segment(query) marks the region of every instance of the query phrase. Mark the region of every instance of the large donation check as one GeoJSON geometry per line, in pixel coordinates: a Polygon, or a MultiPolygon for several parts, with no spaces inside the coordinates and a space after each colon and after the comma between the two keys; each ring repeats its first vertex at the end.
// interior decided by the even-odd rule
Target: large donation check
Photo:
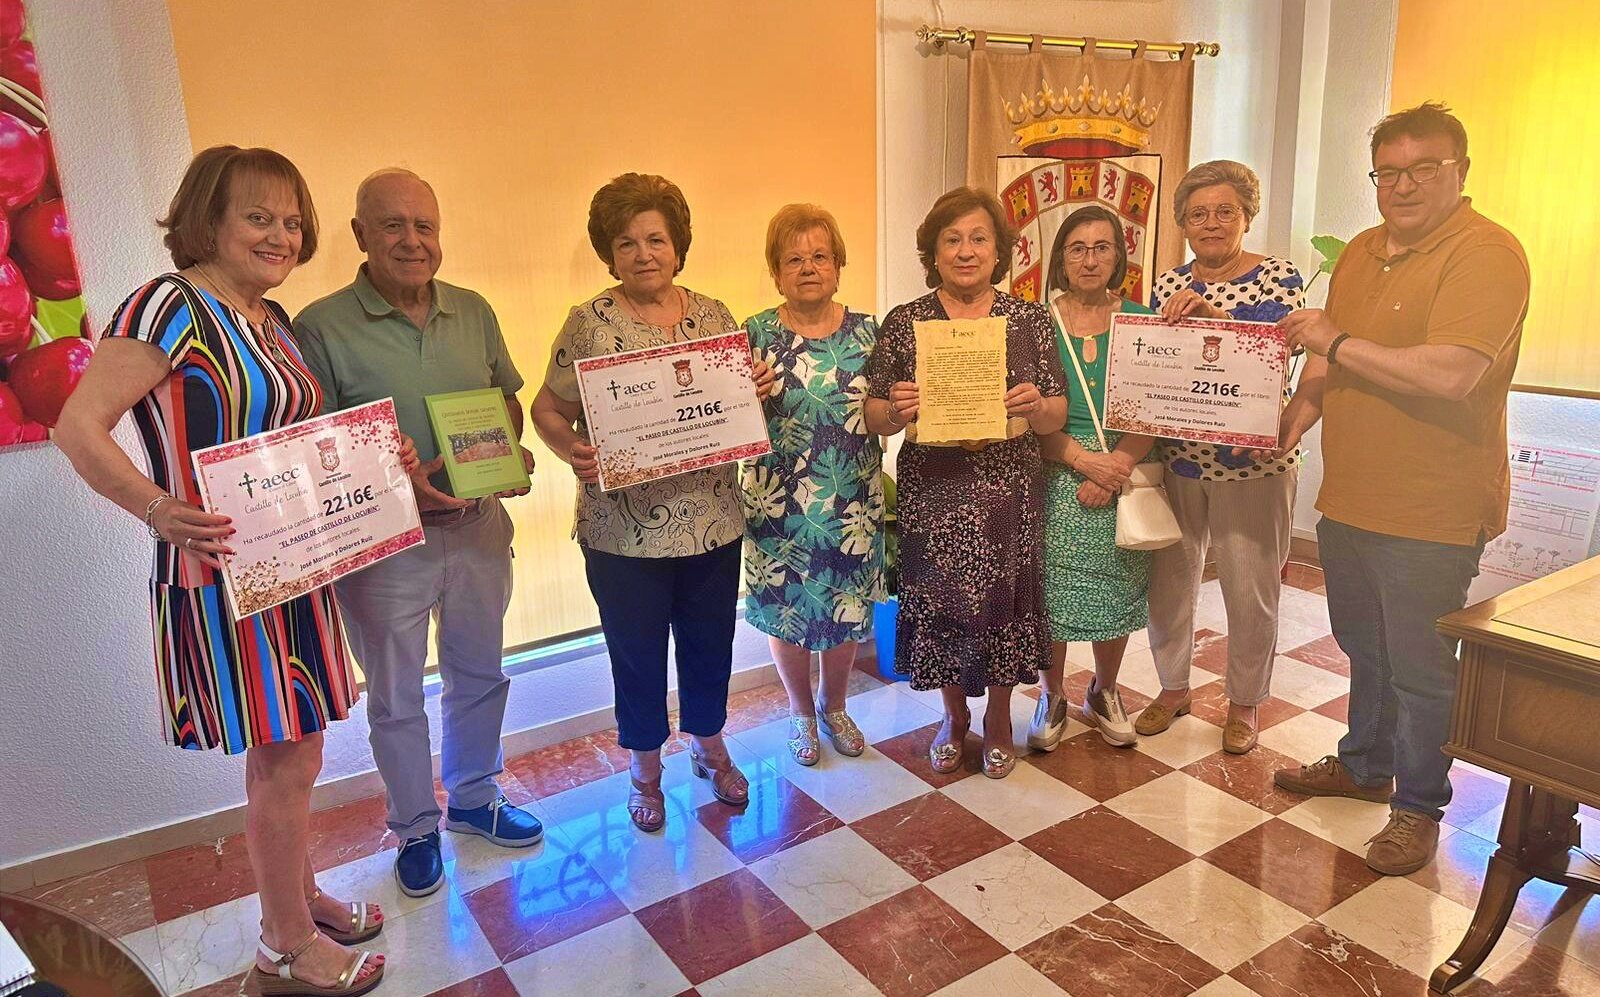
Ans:
{"type": "Polygon", "coordinates": [[[609,491],[668,476],[770,453],[771,449],[764,413],[751,378],[753,363],[746,333],[740,332],[578,360],[574,363],[591,444],[597,448],[601,489],[609,491]]]}
{"type": "Polygon", "coordinates": [[[193,453],[202,506],[211,512],[231,517],[236,534],[226,540],[236,553],[224,561],[224,584],[239,619],[273,607],[424,541],[413,490],[399,457],[401,440],[392,399],[383,399],[193,453]]]}
{"type": "Polygon", "coordinates": [[[1104,421],[1107,429],[1161,437],[1271,450],[1277,448],[1288,357],[1286,337],[1274,324],[1189,318],[1171,324],[1159,316],[1117,313],[1112,318],[1107,371],[1104,421]]]}

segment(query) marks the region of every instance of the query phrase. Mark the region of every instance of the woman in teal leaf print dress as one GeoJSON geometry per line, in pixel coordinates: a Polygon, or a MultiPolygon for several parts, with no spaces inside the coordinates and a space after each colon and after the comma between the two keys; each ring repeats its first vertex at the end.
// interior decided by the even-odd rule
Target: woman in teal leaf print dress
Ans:
{"type": "Polygon", "coordinates": [[[846,686],[859,641],[869,629],[873,602],[882,597],[883,509],[880,444],[865,428],[866,365],[878,333],[874,319],[834,302],[846,251],[833,215],[815,205],[794,204],[782,208],[769,224],[766,252],[769,269],[785,303],[745,321],[754,354],[776,371],[777,383],[765,406],[774,451],[744,469],[746,620],[769,637],[773,656],[790,699],[791,725],[788,747],[799,765],[815,765],[820,757],[820,733],[826,733],[839,754],[857,756],[865,749],[865,738],[845,710],[846,686]],[[820,699],[814,698],[809,672],[813,651],[822,652],[820,699]]]}

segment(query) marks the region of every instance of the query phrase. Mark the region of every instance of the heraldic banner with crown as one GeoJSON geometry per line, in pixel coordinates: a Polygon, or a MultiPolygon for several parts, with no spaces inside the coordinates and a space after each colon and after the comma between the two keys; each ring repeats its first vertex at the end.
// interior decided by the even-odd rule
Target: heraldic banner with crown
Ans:
{"type": "Polygon", "coordinates": [[[1139,267],[1138,294],[1126,283],[1128,296],[1145,303],[1153,277],[1187,258],[1180,229],[1170,222],[1170,193],[1161,182],[1174,183],[1188,168],[1194,69],[1192,49],[1179,58],[1096,54],[1092,38],[1081,54],[1049,54],[1038,43],[1023,53],[990,50],[980,32],[969,62],[967,181],[972,186],[996,191],[1023,233],[1016,248],[1011,287],[1021,297],[1041,298],[1047,281],[1047,255],[1058,226],[1071,209],[1089,203],[1101,203],[1122,215],[1130,242],[1130,272],[1139,267]],[[1020,194],[1032,197],[1024,218],[1020,194]]]}

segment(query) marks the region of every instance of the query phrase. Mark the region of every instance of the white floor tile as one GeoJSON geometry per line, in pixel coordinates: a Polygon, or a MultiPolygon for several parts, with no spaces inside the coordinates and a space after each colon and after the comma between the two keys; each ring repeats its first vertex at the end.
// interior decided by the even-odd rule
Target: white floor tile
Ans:
{"type": "Polygon", "coordinates": [[[840,828],[755,862],[748,868],[812,928],[820,928],[911,887],[918,881],[849,828],[840,828]]]}
{"type": "Polygon", "coordinates": [[[1332,632],[1327,625],[1318,626],[1293,618],[1280,616],[1279,622],[1277,648],[1280,653],[1284,653],[1327,636],[1332,632]]]}
{"type": "MultiPolygon", "coordinates": [[[[1425,979],[1454,951],[1463,939],[1473,911],[1403,877],[1385,877],[1322,915],[1320,922],[1425,979]]],[[[1488,959],[1493,962],[1527,943],[1529,937],[1508,925],[1488,959]]]]}
{"type": "Polygon", "coordinates": [[[1062,991],[1053,982],[1015,954],[1009,954],[934,993],[931,997],[1061,997],[1062,991]]]}
{"type": "Polygon", "coordinates": [[[697,985],[696,990],[703,996],[749,997],[758,994],[823,994],[844,997],[878,997],[880,991],[818,935],[811,934],[735,968],[720,976],[697,985]]]}
{"type": "Polygon", "coordinates": [[[175,993],[166,983],[164,977],[164,966],[157,926],[153,926],[122,936],[118,940],[129,949],[162,987],[164,992],[175,993]]]}
{"type": "Polygon", "coordinates": [[[477,836],[448,836],[444,852],[447,880],[455,892],[463,896],[483,887],[510,877],[518,868],[568,861],[575,852],[564,835],[554,824],[547,824],[545,837],[539,844],[525,849],[505,849],[477,836]]]}
{"type": "MultiPolygon", "coordinates": [[[[443,854],[446,861],[446,886],[427,897],[411,898],[401,891],[394,873],[396,850],[388,849],[317,873],[317,885],[329,896],[348,901],[365,901],[381,905],[385,918],[394,919],[419,909],[446,901],[451,888],[467,893],[453,875],[449,861],[452,848],[459,847],[466,835],[441,834],[443,854]]],[[[477,836],[470,836],[470,840],[498,853],[501,863],[511,850],[500,848],[477,836]]]]}
{"type": "Polygon", "coordinates": [[[261,917],[259,896],[252,894],[159,924],[155,929],[161,945],[164,982],[170,993],[179,994],[237,974],[249,966],[258,945],[261,917]]]}
{"type": "Polygon", "coordinates": [[[1331,632],[1326,596],[1285,585],[1281,591],[1279,607],[1280,620],[1289,619],[1308,626],[1320,629],[1324,632],[1331,632]]]}
{"type": "Polygon", "coordinates": [[[979,776],[962,779],[943,788],[943,793],[1013,839],[1020,839],[1073,816],[1096,805],[1093,799],[1024,762],[1017,765],[1006,779],[993,780],[979,776]]]}
{"type": "Polygon", "coordinates": [[[689,988],[688,981],[635,917],[624,916],[506,965],[504,970],[523,997],[597,997],[626,994],[635,997],[670,997],[689,988]]]}
{"type": "Polygon", "coordinates": [[[931,879],[925,885],[995,939],[1013,951],[1065,925],[1105,902],[1103,898],[1021,844],[1014,842],[931,879]]]}
{"type": "Polygon", "coordinates": [[[445,902],[428,906],[387,923],[384,932],[364,947],[387,955],[384,980],[380,992],[386,997],[425,997],[439,990],[488,971],[499,965],[499,960],[464,901],[452,891],[445,902]]]}
{"type": "Polygon", "coordinates": [[[851,822],[928,792],[928,784],[885,755],[869,746],[861,756],[832,765],[786,769],[784,775],[804,792],[842,820],[851,822]]]}
{"type": "Polygon", "coordinates": [[[1260,733],[1259,743],[1300,762],[1312,763],[1329,754],[1337,754],[1339,740],[1347,730],[1346,725],[1317,713],[1305,712],[1267,728],[1260,733]]]}
{"type": "Polygon", "coordinates": [[[1278,655],[1275,659],[1271,684],[1271,692],[1273,696],[1310,710],[1350,692],[1350,681],[1347,677],[1284,655],[1278,655]]]}
{"type": "Polygon", "coordinates": [[[740,868],[742,863],[689,812],[677,812],[669,802],[667,825],[662,831],[647,834],[634,827],[621,799],[612,808],[563,822],[559,827],[572,848],[586,858],[600,877],[631,910],[637,910],[740,868]]]}
{"type": "Polygon", "coordinates": [[[1194,992],[1193,997],[1259,997],[1255,992],[1229,976],[1222,976],[1194,992]]]}
{"type": "Polygon", "coordinates": [[[1196,855],[1203,854],[1271,818],[1267,813],[1182,772],[1175,771],[1148,782],[1106,802],[1107,807],[1196,855]]]}
{"type": "MultiPolygon", "coordinates": [[[[1365,857],[1368,839],[1380,832],[1388,822],[1390,811],[1388,805],[1335,797],[1318,797],[1309,799],[1281,814],[1280,818],[1359,856],[1365,857]]],[[[1441,841],[1457,832],[1455,828],[1443,823],[1440,828],[1441,841]]]]}
{"type": "Polygon", "coordinates": [[[1195,860],[1172,871],[1117,900],[1119,906],[1220,969],[1227,972],[1309,921],[1304,914],[1202,860],[1195,860]]]}
{"type": "MultiPolygon", "coordinates": [[[[1190,714],[1176,719],[1166,731],[1156,735],[1142,735],[1134,748],[1176,769],[1213,754],[1222,749],[1222,729],[1190,714]]],[[[1204,674],[1198,668],[1194,674],[1204,674]]]]}
{"type": "MultiPolygon", "coordinates": [[[[1162,687],[1154,662],[1152,652],[1147,648],[1135,648],[1131,646],[1126,650],[1117,681],[1122,686],[1152,698],[1160,694],[1162,687]]],[[[1191,670],[1190,684],[1192,688],[1197,688],[1219,681],[1220,677],[1203,669],[1196,668],[1191,670]]]]}
{"type": "MultiPolygon", "coordinates": [[[[848,711],[862,731],[869,745],[938,721],[942,715],[913,697],[905,695],[897,687],[900,683],[890,686],[886,685],[849,698],[847,706],[848,711]]],[[[832,749],[827,737],[823,734],[824,752],[829,754],[832,749]]]]}

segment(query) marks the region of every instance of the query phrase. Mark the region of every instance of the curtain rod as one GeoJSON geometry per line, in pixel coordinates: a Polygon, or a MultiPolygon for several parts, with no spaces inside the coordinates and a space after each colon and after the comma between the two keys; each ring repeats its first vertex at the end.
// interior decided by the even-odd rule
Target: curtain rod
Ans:
{"type": "MultiPolygon", "coordinates": [[[[937,28],[924,24],[916,32],[917,38],[932,45],[935,49],[942,50],[947,43],[972,44],[976,39],[977,31],[965,27],[937,28]]],[[[994,43],[1032,45],[1033,36],[1019,33],[987,32],[987,40],[994,43]]],[[[1184,43],[1152,42],[1144,43],[1145,51],[1166,53],[1173,59],[1179,58],[1185,47],[1184,43]]],[[[1084,48],[1088,41],[1081,37],[1042,36],[1042,44],[1046,46],[1084,48]]],[[[1099,49],[1134,52],[1141,43],[1133,40],[1100,39],[1095,42],[1099,49]]],[[[1219,56],[1220,44],[1216,42],[1194,42],[1195,56],[1219,56]]]]}

